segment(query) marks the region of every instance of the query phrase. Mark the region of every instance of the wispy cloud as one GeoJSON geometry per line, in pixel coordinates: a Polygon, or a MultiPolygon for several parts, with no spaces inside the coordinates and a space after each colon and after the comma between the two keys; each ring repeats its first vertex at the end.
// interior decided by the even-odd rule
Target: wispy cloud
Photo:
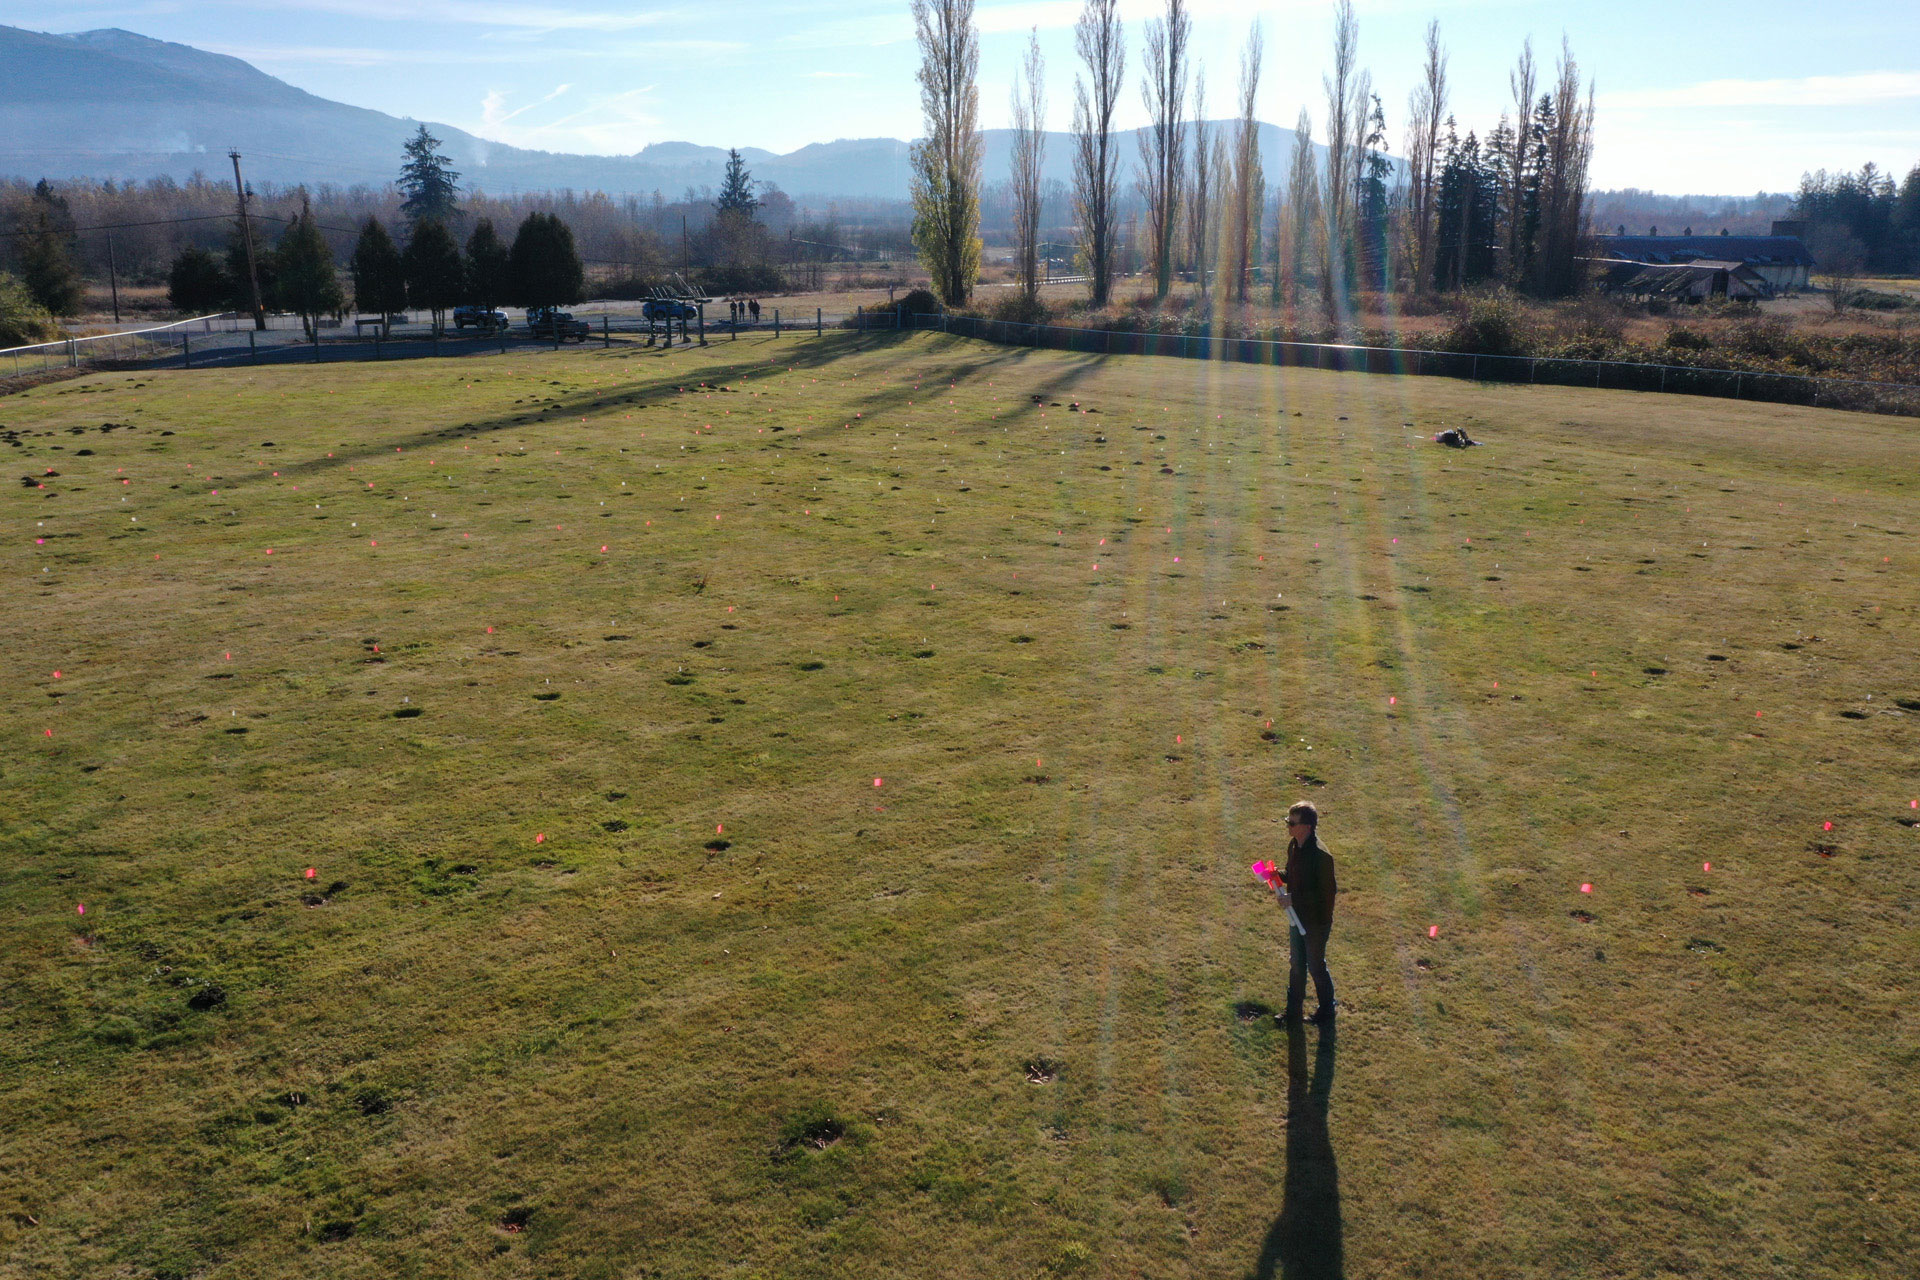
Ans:
{"type": "Polygon", "coordinates": [[[490,90],[482,100],[482,117],[485,124],[490,130],[497,130],[520,115],[553,101],[573,88],[570,83],[562,83],[549,93],[533,102],[510,111],[504,110],[507,95],[497,90],[490,90]]]}
{"type": "Polygon", "coordinates": [[[540,123],[516,122],[524,113],[554,101],[573,87],[565,84],[537,101],[512,111],[505,111],[505,94],[489,91],[481,101],[481,122],[475,131],[491,139],[519,147],[593,154],[623,154],[635,151],[656,139],[663,122],[651,107],[658,86],[649,85],[591,97],[568,114],[540,123]]]}
{"type": "Polygon", "coordinates": [[[1723,79],[1673,87],[1620,91],[1600,96],[1605,106],[1631,109],[1795,107],[1857,106],[1920,99],[1920,71],[1872,71],[1845,74],[1778,79],[1723,79]]]}

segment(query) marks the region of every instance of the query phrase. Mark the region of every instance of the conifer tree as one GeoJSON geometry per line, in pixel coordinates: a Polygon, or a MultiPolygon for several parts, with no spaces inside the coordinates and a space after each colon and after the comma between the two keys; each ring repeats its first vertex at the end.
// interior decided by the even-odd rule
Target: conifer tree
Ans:
{"type": "Polygon", "coordinates": [[[459,213],[457,202],[459,173],[452,169],[450,157],[437,153],[442,141],[430,134],[422,123],[415,134],[403,146],[405,156],[398,185],[405,198],[401,207],[402,214],[414,225],[429,220],[449,222],[459,213]]]}
{"type": "Polygon", "coordinates": [[[723,215],[730,213],[751,218],[761,203],[754,195],[752,178],[738,149],[730,149],[721,191],[715,203],[717,212],[723,215]]]}
{"type": "Polygon", "coordinates": [[[228,307],[233,293],[233,282],[219,260],[204,248],[189,245],[175,260],[170,269],[168,295],[170,305],[177,311],[189,316],[206,314],[228,307]]]}
{"type": "Polygon", "coordinates": [[[44,178],[36,184],[28,202],[18,249],[21,281],[35,302],[53,316],[71,316],[79,311],[85,294],[73,260],[74,223],[65,198],[55,193],[44,178]]]}
{"type": "Polygon", "coordinates": [[[413,306],[430,310],[435,334],[443,330],[445,310],[458,302],[465,288],[465,272],[458,245],[443,223],[427,219],[415,227],[402,258],[402,264],[408,298],[413,306]]]}
{"type": "Polygon", "coordinates": [[[276,305],[299,316],[308,338],[316,337],[318,317],[338,312],[345,306],[345,298],[338,279],[332,252],[309,209],[304,208],[284,232],[274,254],[274,292],[276,305]]]}
{"type": "Polygon", "coordinates": [[[490,309],[498,305],[512,292],[510,250],[500,241],[491,218],[478,221],[467,242],[465,261],[465,297],[468,302],[490,309]]]}
{"type": "Polygon", "coordinates": [[[519,228],[510,253],[510,302],[530,308],[568,305],[579,299],[584,285],[584,269],[576,250],[572,231],[556,214],[534,212],[528,215],[519,228]]]}
{"type": "Polygon", "coordinates": [[[377,219],[369,218],[362,230],[350,262],[355,306],[362,312],[382,316],[402,310],[406,304],[406,286],[399,252],[388,232],[377,219]]]}

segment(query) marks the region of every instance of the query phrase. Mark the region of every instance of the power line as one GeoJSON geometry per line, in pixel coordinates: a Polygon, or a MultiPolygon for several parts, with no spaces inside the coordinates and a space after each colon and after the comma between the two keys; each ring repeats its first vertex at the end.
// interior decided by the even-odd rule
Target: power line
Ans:
{"type": "MultiPolygon", "coordinates": [[[[172,225],[211,220],[228,220],[236,216],[231,214],[219,214],[215,215],[200,215],[178,218],[105,224],[71,228],[72,233],[150,226],[172,225]]],[[[29,230],[17,230],[5,232],[0,232],[0,236],[11,237],[38,234],[29,230]]]]}

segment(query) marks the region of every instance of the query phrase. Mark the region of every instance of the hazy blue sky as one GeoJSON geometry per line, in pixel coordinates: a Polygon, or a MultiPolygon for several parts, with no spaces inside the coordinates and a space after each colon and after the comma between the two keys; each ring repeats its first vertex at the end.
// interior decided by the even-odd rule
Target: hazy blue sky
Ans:
{"type": "MultiPolygon", "coordinates": [[[[516,146],[620,154],[666,139],[785,150],[842,137],[914,136],[920,127],[908,0],[135,0],[0,1],[0,24],[66,32],[110,25],[238,56],[315,94],[400,115],[443,121],[516,146]]],[[[1361,58],[1382,96],[1397,153],[1426,21],[1437,17],[1452,61],[1453,103],[1462,127],[1485,133],[1508,103],[1507,72],[1528,34],[1549,74],[1564,35],[1599,91],[1595,186],[1746,194],[1792,188],[1806,168],[1855,168],[1870,160],[1902,174],[1920,158],[1920,4],[1913,0],[1830,0],[1826,3],[1618,0],[1564,6],[1477,0],[1359,0],[1361,58]]],[[[1210,116],[1230,114],[1239,52],[1251,19],[1263,22],[1267,55],[1256,106],[1262,118],[1289,127],[1304,104],[1320,129],[1332,4],[1299,0],[1192,0],[1198,57],[1207,70],[1210,116]]],[[[1047,59],[1050,127],[1068,127],[1074,70],[1071,31],[1079,0],[980,0],[983,124],[1005,125],[1010,77],[1028,28],[1037,25],[1047,59]]],[[[1153,0],[1121,0],[1130,54],[1122,124],[1141,121],[1136,73],[1143,21],[1164,7],[1153,0]]]]}

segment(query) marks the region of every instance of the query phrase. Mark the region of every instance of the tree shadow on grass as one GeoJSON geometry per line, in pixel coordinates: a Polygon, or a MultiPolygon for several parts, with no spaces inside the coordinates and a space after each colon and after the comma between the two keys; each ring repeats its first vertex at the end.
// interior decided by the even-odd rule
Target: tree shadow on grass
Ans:
{"type": "Polygon", "coordinates": [[[1335,1065],[1336,1037],[1331,1025],[1321,1032],[1310,1079],[1308,1072],[1305,1029],[1296,1021],[1288,1026],[1288,1128],[1283,1206],[1264,1239],[1255,1274],[1258,1280],[1340,1280],[1344,1276],[1343,1229],[1336,1160],[1328,1132],[1327,1112],[1335,1065]]]}

